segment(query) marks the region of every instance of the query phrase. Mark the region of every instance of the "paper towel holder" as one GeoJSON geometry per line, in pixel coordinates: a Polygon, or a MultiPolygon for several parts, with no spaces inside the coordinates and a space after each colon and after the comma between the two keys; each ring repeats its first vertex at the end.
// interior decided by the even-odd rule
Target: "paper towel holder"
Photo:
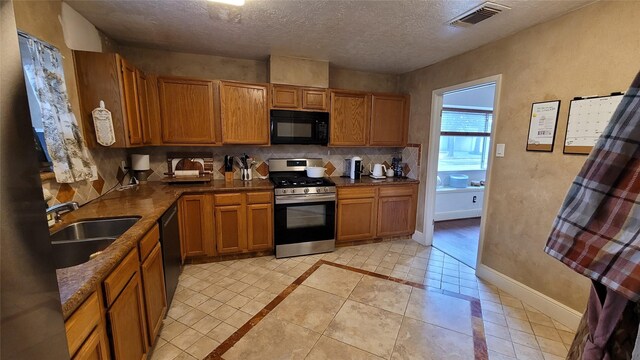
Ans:
{"type": "Polygon", "coordinates": [[[130,183],[133,184],[143,184],[147,183],[150,168],[149,155],[145,154],[131,154],[131,168],[133,172],[130,183]]]}

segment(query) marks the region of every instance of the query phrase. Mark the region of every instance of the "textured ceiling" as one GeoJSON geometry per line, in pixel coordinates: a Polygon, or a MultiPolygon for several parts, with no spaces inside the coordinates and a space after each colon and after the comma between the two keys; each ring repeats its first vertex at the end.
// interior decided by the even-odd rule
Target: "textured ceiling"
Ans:
{"type": "Polygon", "coordinates": [[[295,56],[329,61],[336,66],[367,71],[398,74],[420,68],[475,48],[530,26],[550,19],[589,3],[594,0],[531,1],[513,0],[496,0],[511,9],[470,28],[458,28],[444,25],[448,21],[484,1],[477,0],[377,1],[277,0],[246,0],[245,6],[239,8],[200,0],[66,0],[69,4],[110,37],[121,43],[176,51],[255,59],[265,59],[271,54],[295,56]]]}

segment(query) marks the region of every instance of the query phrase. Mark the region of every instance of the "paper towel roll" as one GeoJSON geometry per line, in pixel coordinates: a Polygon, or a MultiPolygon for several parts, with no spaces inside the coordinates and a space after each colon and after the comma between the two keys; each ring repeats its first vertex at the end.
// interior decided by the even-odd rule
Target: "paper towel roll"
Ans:
{"type": "Polygon", "coordinates": [[[150,169],[149,160],[149,155],[141,154],[132,154],[131,156],[132,168],[134,171],[145,171],[150,169]]]}

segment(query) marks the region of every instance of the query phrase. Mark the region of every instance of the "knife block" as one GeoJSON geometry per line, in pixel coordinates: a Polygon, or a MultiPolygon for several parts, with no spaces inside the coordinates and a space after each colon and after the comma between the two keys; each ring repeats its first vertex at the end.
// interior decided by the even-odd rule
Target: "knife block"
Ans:
{"type": "Polygon", "coordinates": [[[225,172],[224,174],[225,178],[225,182],[233,182],[234,178],[234,172],[225,172]]]}

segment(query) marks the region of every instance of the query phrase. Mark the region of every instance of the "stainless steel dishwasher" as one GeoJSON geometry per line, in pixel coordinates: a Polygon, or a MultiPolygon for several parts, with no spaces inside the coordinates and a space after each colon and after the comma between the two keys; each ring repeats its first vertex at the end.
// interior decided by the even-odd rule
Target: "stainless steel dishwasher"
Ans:
{"type": "Polygon", "coordinates": [[[173,204],[163,215],[160,220],[161,238],[160,238],[162,249],[164,269],[166,294],[168,307],[170,305],[178,284],[178,279],[181,271],[182,265],[180,247],[180,239],[178,219],[177,208],[177,204],[173,204]]]}

